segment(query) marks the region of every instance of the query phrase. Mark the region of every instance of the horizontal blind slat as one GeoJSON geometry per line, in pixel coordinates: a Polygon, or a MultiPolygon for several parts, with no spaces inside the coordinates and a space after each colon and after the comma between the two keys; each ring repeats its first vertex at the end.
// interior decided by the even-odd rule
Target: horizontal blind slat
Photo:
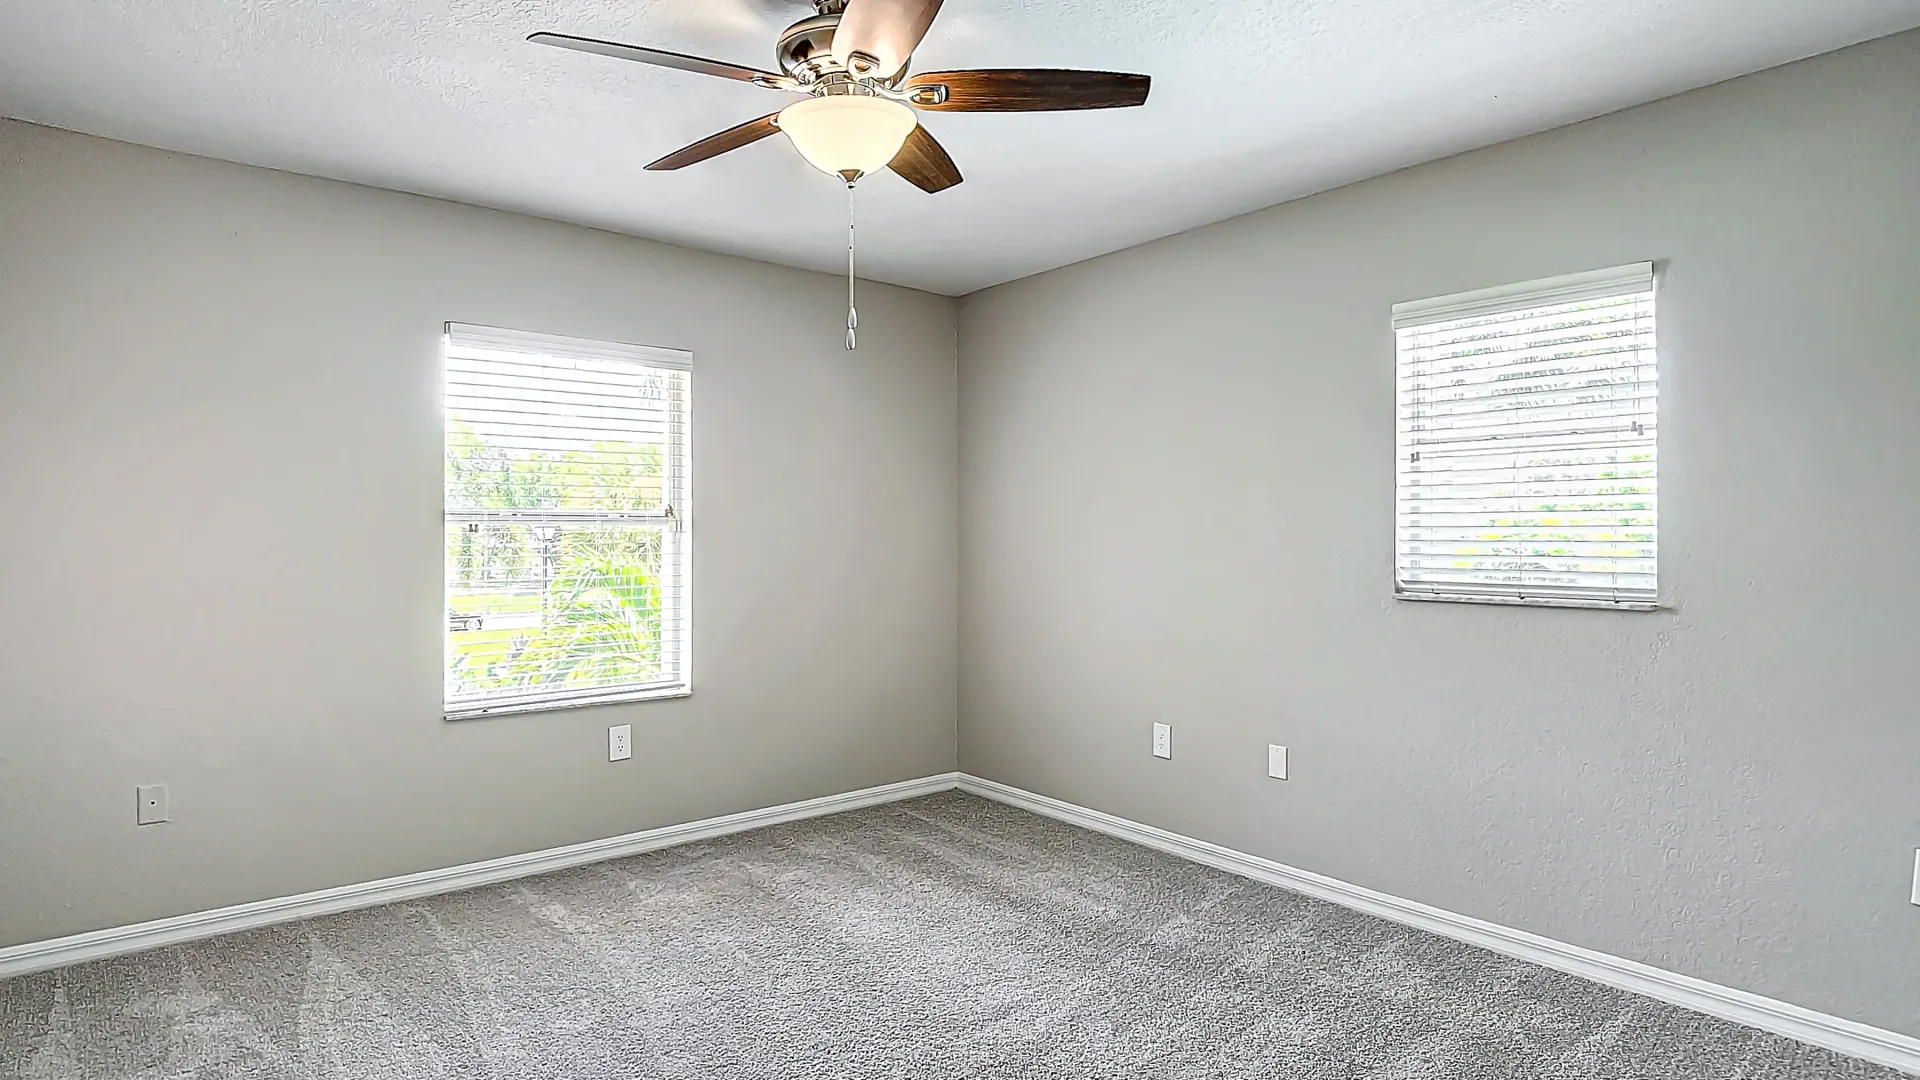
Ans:
{"type": "Polygon", "coordinates": [[[1444,343],[1404,334],[1398,339],[1410,378],[1417,379],[1468,373],[1492,375],[1548,364],[1595,367],[1624,356],[1644,353],[1652,349],[1648,320],[1638,319],[1591,333],[1562,328],[1490,338],[1465,338],[1444,343]]]}
{"type": "Polygon", "coordinates": [[[1448,356],[1425,360],[1409,355],[1402,367],[1403,395],[1458,387],[1465,390],[1482,387],[1584,375],[1606,375],[1615,382],[1656,381],[1658,372],[1650,359],[1653,353],[1652,337],[1637,338],[1630,347],[1597,354],[1570,355],[1546,351],[1503,354],[1498,356],[1448,356]]]}
{"type": "MultiPolygon", "coordinates": [[[[1488,485],[1477,482],[1471,485],[1457,484],[1408,485],[1404,495],[1411,502],[1445,509],[1450,504],[1483,504],[1497,509],[1497,504],[1506,503],[1515,504],[1499,512],[1551,514],[1568,508],[1563,506],[1539,507],[1521,504],[1537,504],[1545,500],[1561,500],[1584,503],[1607,502],[1619,503],[1650,502],[1656,493],[1651,483],[1636,486],[1633,490],[1598,491],[1575,491],[1563,487],[1550,491],[1485,492],[1474,490],[1488,485]]],[[[1555,487],[1551,482],[1530,483],[1521,482],[1510,486],[1522,488],[1555,487]]],[[[1581,481],[1581,485],[1592,486],[1592,481],[1581,481]]],[[[1590,505],[1587,509],[1601,509],[1590,505]]]]}
{"type": "Polygon", "coordinates": [[[1576,349],[1582,345],[1634,339],[1646,335],[1651,321],[1651,306],[1638,306],[1611,311],[1595,318],[1582,318],[1574,314],[1562,314],[1525,321],[1499,324],[1478,323],[1456,327],[1407,329],[1396,332],[1409,363],[1421,364],[1449,354],[1480,354],[1561,347],[1576,349]]]}

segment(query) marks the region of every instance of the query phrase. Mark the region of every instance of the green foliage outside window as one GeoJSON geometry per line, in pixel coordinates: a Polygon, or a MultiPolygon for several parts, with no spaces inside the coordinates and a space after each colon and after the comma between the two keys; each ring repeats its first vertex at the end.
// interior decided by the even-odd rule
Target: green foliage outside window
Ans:
{"type": "MultiPolygon", "coordinates": [[[[506,521],[448,525],[449,700],[480,695],[643,683],[662,673],[663,560],[664,528],[658,524],[584,521],[560,524],[506,521]]],[[[660,510],[663,506],[663,459],[658,445],[598,442],[583,450],[548,451],[501,448],[456,422],[446,437],[448,507],[460,510],[660,510]]]]}

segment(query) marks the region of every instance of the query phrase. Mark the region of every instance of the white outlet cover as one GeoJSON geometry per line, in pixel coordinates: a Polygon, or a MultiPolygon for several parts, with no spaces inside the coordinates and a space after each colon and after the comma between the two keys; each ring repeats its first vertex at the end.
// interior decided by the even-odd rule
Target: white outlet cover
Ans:
{"type": "Polygon", "coordinates": [[[1171,725],[1156,722],[1153,726],[1153,755],[1159,758],[1171,759],[1171,725]]]}
{"type": "Polygon", "coordinates": [[[1283,780],[1287,779],[1287,748],[1283,746],[1270,744],[1268,748],[1268,773],[1270,777],[1283,780]]]}
{"type": "Polygon", "coordinates": [[[632,755],[631,738],[631,724],[609,727],[609,761],[617,761],[630,759],[632,755]]]}
{"type": "Polygon", "coordinates": [[[1916,850],[1913,885],[1911,902],[1916,905],[1920,905],[1920,850],[1916,850]]]}
{"type": "Polygon", "coordinates": [[[136,821],[137,825],[149,825],[163,823],[169,821],[169,801],[167,787],[163,784],[136,786],[137,804],[136,821]]]}

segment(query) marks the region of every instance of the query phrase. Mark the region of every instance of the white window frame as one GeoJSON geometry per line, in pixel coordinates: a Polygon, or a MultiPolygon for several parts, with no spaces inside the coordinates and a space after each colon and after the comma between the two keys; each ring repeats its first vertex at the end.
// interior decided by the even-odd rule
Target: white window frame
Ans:
{"type": "MultiPolygon", "coordinates": [[[[1403,600],[1642,611],[1659,610],[1657,395],[1658,368],[1656,276],[1653,263],[1645,262],[1394,305],[1396,446],[1394,597],[1403,600]],[[1620,366],[1652,369],[1635,375],[1631,400],[1639,403],[1624,411],[1617,439],[1644,439],[1654,447],[1646,515],[1651,516],[1652,586],[1550,585],[1518,578],[1512,582],[1439,583],[1409,579],[1418,568],[1418,530],[1434,526],[1419,519],[1430,496],[1424,496],[1420,463],[1424,432],[1424,389],[1414,390],[1414,379],[1432,374],[1416,374],[1419,330],[1463,320],[1522,313],[1589,301],[1644,296],[1652,361],[1620,366]]],[[[1588,416],[1572,422],[1588,430],[1595,421],[1588,416]]],[[[1605,445],[1603,432],[1593,445],[1597,449],[1605,445]]]]}
{"type": "MultiPolygon", "coordinates": [[[[443,451],[443,513],[446,526],[508,522],[561,525],[595,523],[656,524],[662,526],[662,561],[672,563],[675,586],[663,600],[662,622],[676,626],[677,632],[662,636],[662,647],[671,657],[672,678],[648,683],[450,701],[443,679],[443,717],[453,720],[685,697],[692,693],[692,502],[691,498],[692,354],[681,350],[448,322],[442,340],[442,396],[445,401],[445,368],[456,339],[463,346],[565,358],[614,361],[680,374],[669,382],[668,446],[663,461],[661,510],[455,509],[448,505],[443,451]]],[[[451,631],[453,571],[443,555],[443,655],[450,655],[454,645],[451,631]]]]}

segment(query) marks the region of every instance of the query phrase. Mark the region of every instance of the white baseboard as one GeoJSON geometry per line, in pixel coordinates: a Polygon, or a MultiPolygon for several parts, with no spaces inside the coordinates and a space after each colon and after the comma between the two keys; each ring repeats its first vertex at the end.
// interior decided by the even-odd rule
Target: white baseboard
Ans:
{"type": "Polygon", "coordinates": [[[1920,1039],[1820,1013],[1809,1009],[1406,900],[1248,854],[968,774],[959,775],[961,790],[1219,869],[1644,996],[1911,1073],[1920,1074],[1920,1039]]]}
{"type": "Polygon", "coordinates": [[[479,862],[227,907],[0,949],[0,979],[294,920],[425,897],[647,852],[767,826],[912,798],[954,788],[959,774],[947,773],[788,804],[479,862]]]}
{"type": "Polygon", "coordinates": [[[1200,863],[1631,992],[1901,1070],[1920,1075],[1920,1039],[1866,1025],[1417,903],[975,776],[947,773],[835,795],[498,859],[250,903],[0,949],[0,979],[310,917],[420,898],[637,854],[762,827],[912,798],[955,788],[1200,863]]]}

